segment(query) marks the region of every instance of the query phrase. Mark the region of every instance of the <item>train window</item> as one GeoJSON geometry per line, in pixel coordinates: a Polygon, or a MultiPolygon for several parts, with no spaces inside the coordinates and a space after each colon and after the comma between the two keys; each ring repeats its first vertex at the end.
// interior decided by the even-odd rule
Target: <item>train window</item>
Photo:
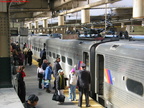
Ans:
{"type": "Polygon", "coordinates": [[[56,58],[55,53],[53,53],[53,58],[56,58]]]}
{"type": "Polygon", "coordinates": [[[84,52],[83,55],[83,60],[87,67],[88,69],[89,65],[89,54],[86,52],[84,52]]]}
{"type": "Polygon", "coordinates": [[[52,56],[50,51],[49,54],[50,58],[52,56]]]}
{"type": "Polygon", "coordinates": [[[127,79],[126,84],[128,90],[138,95],[142,96],[143,94],[143,87],[142,83],[131,79],[127,79]]]}
{"type": "Polygon", "coordinates": [[[60,58],[60,56],[61,55],[57,54],[56,58],[60,58]]]}
{"type": "Polygon", "coordinates": [[[68,58],[67,57],[68,64],[71,65],[72,65],[72,59],[68,58]]]}
{"type": "Polygon", "coordinates": [[[65,62],[66,60],[64,56],[62,56],[62,62],[66,63],[65,62]]]}

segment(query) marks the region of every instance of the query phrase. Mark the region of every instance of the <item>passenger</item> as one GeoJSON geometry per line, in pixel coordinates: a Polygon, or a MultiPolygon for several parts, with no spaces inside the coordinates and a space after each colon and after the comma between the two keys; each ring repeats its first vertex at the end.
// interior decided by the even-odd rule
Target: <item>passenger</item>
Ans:
{"type": "Polygon", "coordinates": [[[76,89],[77,81],[78,77],[76,73],[75,74],[75,69],[74,68],[70,71],[71,73],[70,72],[68,82],[69,86],[69,100],[72,101],[77,101],[76,98],[76,89]]]}
{"type": "Polygon", "coordinates": [[[55,62],[54,63],[53,71],[53,75],[55,78],[54,85],[53,89],[55,89],[56,85],[56,78],[58,75],[58,70],[61,69],[62,69],[60,63],[59,65],[60,59],[61,58],[57,57],[55,62]]]}
{"type": "Polygon", "coordinates": [[[26,48],[24,48],[23,52],[25,60],[25,65],[27,65],[28,57],[27,52],[28,54],[28,49],[26,48]]]}
{"type": "Polygon", "coordinates": [[[22,64],[23,66],[24,58],[25,60],[24,55],[22,51],[20,51],[18,53],[19,63],[20,67],[22,64]]]}
{"type": "Polygon", "coordinates": [[[42,64],[42,68],[45,72],[45,70],[48,65],[48,60],[46,59],[44,59],[42,64]]]}
{"type": "Polygon", "coordinates": [[[42,90],[42,82],[44,71],[41,66],[40,63],[37,69],[37,74],[39,82],[38,86],[40,90],[41,88],[42,90]]]}
{"type": "Polygon", "coordinates": [[[48,65],[44,73],[44,77],[46,85],[45,84],[46,92],[50,93],[51,91],[50,92],[50,88],[51,74],[53,73],[52,69],[52,65],[49,61],[48,64],[48,65]]]}
{"type": "Polygon", "coordinates": [[[19,66],[17,77],[18,81],[18,95],[22,103],[26,102],[25,101],[25,98],[26,94],[25,85],[24,78],[26,75],[24,71],[25,67],[23,66],[19,66]]]}
{"type": "Polygon", "coordinates": [[[14,49],[13,52],[13,56],[14,64],[15,66],[19,64],[18,62],[19,58],[18,57],[18,53],[16,49],[14,49]]]}
{"type": "Polygon", "coordinates": [[[42,63],[45,58],[46,60],[46,52],[44,48],[40,53],[41,63],[42,63]]]}
{"type": "MultiPolygon", "coordinates": [[[[63,92],[65,88],[65,84],[64,73],[62,69],[59,69],[58,72],[58,74],[56,78],[56,90],[58,91],[58,95],[63,95],[64,97],[64,93],[63,92]]],[[[58,102],[58,104],[62,104],[64,102],[58,102]]]]}
{"type": "MultiPolygon", "coordinates": [[[[46,59],[44,59],[42,64],[42,68],[45,72],[47,65],[48,67],[48,60],[46,59]]],[[[44,76],[42,81],[43,89],[45,89],[45,85],[44,76]]]]}
{"type": "Polygon", "coordinates": [[[79,101],[78,106],[81,107],[82,107],[82,97],[84,93],[85,95],[86,107],[90,107],[92,105],[89,105],[89,86],[91,82],[91,78],[90,73],[89,71],[86,71],[86,65],[83,63],[81,64],[82,70],[80,70],[78,74],[78,78],[77,85],[79,89],[79,101]]]}
{"type": "Polygon", "coordinates": [[[24,107],[25,108],[37,108],[34,106],[36,106],[39,100],[38,96],[37,96],[34,94],[33,94],[29,96],[27,101],[25,102],[24,107]]]}
{"type": "Polygon", "coordinates": [[[33,54],[30,48],[27,53],[28,59],[28,63],[31,67],[32,63],[32,56],[33,54]]]}

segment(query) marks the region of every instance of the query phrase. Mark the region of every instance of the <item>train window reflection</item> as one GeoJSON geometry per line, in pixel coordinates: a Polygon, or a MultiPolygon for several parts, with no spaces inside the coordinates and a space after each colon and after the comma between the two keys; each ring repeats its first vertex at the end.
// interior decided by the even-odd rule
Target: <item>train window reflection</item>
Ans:
{"type": "Polygon", "coordinates": [[[71,65],[72,65],[72,59],[68,58],[67,57],[68,64],[71,65]]]}
{"type": "Polygon", "coordinates": [[[142,83],[131,79],[127,79],[126,84],[128,90],[138,95],[142,96],[143,94],[143,87],[142,83]]]}
{"type": "Polygon", "coordinates": [[[51,52],[49,52],[49,56],[51,57],[51,52]]]}
{"type": "Polygon", "coordinates": [[[64,62],[66,61],[64,56],[62,56],[62,62],[66,63],[64,62]]]}

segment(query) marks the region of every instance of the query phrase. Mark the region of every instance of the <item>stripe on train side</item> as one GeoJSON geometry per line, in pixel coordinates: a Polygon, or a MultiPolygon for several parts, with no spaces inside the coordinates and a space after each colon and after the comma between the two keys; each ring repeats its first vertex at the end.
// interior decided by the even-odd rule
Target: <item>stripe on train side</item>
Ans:
{"type": "Polygon", "coordinates": [[[106,80],[107,83],[112,84],[113,84],[112,79],[111,71],[107,69],[104,69],[105,76],[106,80]]]}

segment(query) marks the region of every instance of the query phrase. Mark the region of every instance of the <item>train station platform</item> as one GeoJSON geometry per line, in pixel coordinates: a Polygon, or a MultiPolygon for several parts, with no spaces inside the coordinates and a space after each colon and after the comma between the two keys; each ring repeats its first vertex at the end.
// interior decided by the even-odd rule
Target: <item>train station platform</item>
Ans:
{"type": "MultiPolygon", "coordinates": [[[[65,89],[64,92],[66,99],[65,97],[65,102],[63,104],[59,105],[58,106],[57,102],[52,100],[52,98],[54,91],[55,90],[51,89],[51,93],[47,93],[45,90],[41,89],[38,88],[38,83],[37,74],[36,69],[37,71],[37,63],[34,59],[33,61],[33,65],[32,66],[28,66],[28,64],[25,69],[26,77],[25,76],[26,92],[26,100],[27,98],[30,94],[35,94],[39,97],[39,101],[37,105],[37,108],[78,108],[78,101],[72,101],[71,102],[68,98],[68,89],[65,89]]],[[[91,107],[89,108],[105,108],[99,104],[91,98],[90,99],[90,103],[91,107]]],[[[85,105],[85,99],[83,102],[82,108],[86,108],[85,105]]],[[[78,90],[77,92],[77,96],[76,94],[77,100],[78,100],[79,96],[78,95],[78,90]]],[[[53,85],[53,79],[51,82],[51,85],[53,85]]],[[[85,97],[84,95],[83,98],[85,97]]]]}
{"type": "MultiPolygon", "coordinates": [[[[52,98],[54,91],[55,90],[51,89],[51,93],[47,93],[44,89],[39,89],[38,87],[37,70],[37,64],[38,64],[34,59],[33,61],[33,65],[29,66],[30,65],[26,65],[25,68],[26,77],[24,78],[26,86],[26,101],[28,97],[28,96],[32,94],[34,94],[38,96],[39,97],[39,101],[36,107],[37,108],[78,108],[78,101],[70,101],[68,98],[68,89],[66,89],[64,90],[64,94],[66,98],[65,97],[65,102],[59,106],[57,102],[52,100],[52,98]]],[[[0,88],[0,108],[24,108],[24,107],[19,98],[14,88],[0,88]]],[[[91,107],[89,108],[105,108],[99,104],[91,98],[89,97],[91,107]]],[[[84,97],[86,96],[83,96],[83,103],[82,108],[86,108],[85,104],[85,100],[84,97]]],[[[76,96],[77,100],[79,99],[78,90],[76,92],[76,96]]],[[[52,80],[51,83],[51,84],[53,88],[53,84],[54,80],[52,80]]]]}

